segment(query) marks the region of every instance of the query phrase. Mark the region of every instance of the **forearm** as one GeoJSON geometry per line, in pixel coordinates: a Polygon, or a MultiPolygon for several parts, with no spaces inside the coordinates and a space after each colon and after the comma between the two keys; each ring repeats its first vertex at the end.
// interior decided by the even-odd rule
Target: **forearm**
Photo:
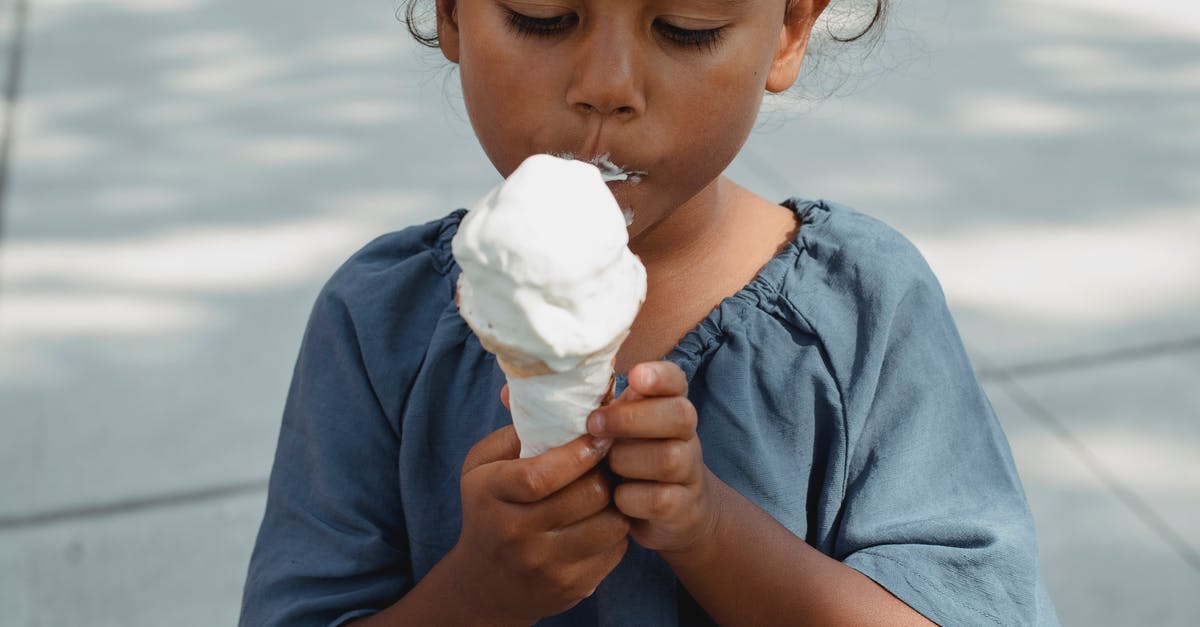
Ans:
{"type": "Polygon", "coordinates": [[[927,620],[866,576],[809,546],[744,497],[709,473],[708,477],[718,498],[719,516],[715,531],[702,541],[702,545],[688,552],[662,555],[694,598],[720,625],[932,625],[927,620]]]}
{"type": "Polygon", "coordinates": [[[478,625],[482,627],[508,627],[527,626],[529,622],[502,620],[491,614],[473,598],[472,585],[457,574],[455,563],[457,555],[453,549],[411,590],[390,607],[374,615],[349,623],[355,627],[386,627],[403,625],[444,626],[478,625]]]}

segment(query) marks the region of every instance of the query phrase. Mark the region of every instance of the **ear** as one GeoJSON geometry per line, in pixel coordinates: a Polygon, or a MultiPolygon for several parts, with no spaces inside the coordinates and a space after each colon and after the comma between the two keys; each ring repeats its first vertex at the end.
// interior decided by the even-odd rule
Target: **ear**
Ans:
{"type": "Polygon", "coordinates": [[[437,0],[436,4],[437,10],[437,26],[438,44],[444,56],[453,63],[459,63],[459,31],[457,21],[457,0],[437,0]]]}
{"type": "Polygon", "coordinates": [[[778,93],[789,89],[798,78],[809,39],[814,23],[828,4],[830,0],[790,0],[787,6],[784,22],[775,54],[766,82],[766,90],[773,93],[778,93]]]}

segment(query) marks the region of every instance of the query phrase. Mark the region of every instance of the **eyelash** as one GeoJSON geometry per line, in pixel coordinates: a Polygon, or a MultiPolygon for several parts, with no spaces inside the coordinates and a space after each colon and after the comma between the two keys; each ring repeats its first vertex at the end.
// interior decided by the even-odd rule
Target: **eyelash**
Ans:
{"type": "Polygon", "coordinates": [[[694,46],[697,50],[706,50],[712,53],[720,43],[724,34],[724,26],[712,29],[696,30],[680,28],[664,22],[655,22],[655,26],[662,36],[678,45],[690,47],[694,46]]]}
{"type": "Polygon", "coordinates": [[[558,34],[573,25],[576,18],[575,14],[570,14],[548,18],[541,18],[525,15],[508,9],[508,24],[517,34],[523,37],[550,37],[558,34]]]}
{"type": "MultiPolygon", "coordinates": [[[[578,19],[574,14],[570,14],[548,18],[540,18],[525,15],[508,9],[507,23],[520,37],[529,37],[548,38],[560,34],[575,24],[578,19]]],[[[724,36],[724,27],[701,30],[684,29],[661,21],[655,21],[654,26],[661,36],[676,45],[687,47],[694,47],[698,50],[714,51],[724,36]]]]}

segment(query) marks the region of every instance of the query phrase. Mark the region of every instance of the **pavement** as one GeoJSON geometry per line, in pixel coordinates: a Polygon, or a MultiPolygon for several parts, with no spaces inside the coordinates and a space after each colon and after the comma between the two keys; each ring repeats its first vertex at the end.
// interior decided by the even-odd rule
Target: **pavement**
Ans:
{"type": "MultiPolygon", "coordinates": [[[[264,496],[284,395],[309,307],[321,284],[346,256],[379,233],[435,218],[482,195],[498,179],[471,136],[451,68],[410,42],[391,1],[309,2],[210,0],[1,0],[0,85],[4,85],[0,179],[0,624],[18,626],[112,626],[233,624],[264,496]]],[[[1200,617],[1200,208],[1200,9],[1175,0],[983,0],[973,3],[932,0],[896,4],[884,39],[873,49],[818,40],[801,93],[769,99],[763,119],[729,174],[767,197],[825,197],[858,207],[890,223],[917,243],[943,282],[966,345],[1010,439],[1037,524],[1043,569],[1064,625],[1196,625],[1200,617]]]]}

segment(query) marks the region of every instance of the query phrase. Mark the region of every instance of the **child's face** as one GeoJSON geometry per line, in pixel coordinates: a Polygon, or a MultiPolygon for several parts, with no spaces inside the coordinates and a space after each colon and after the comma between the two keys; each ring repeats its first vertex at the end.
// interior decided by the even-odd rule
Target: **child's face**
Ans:
{"type": "Polygon", "coordinates": [[[752,129],[765,90],[782,91],[795,81],[811,25],[825,0],[796,0],[785,19],[787,0],[439,0],[439,34],[443,53],[459,65],[467,112],[484,151],[503,176],[510,174],[526,156],[537,153],[570,153],[584,161],[607,153],[616,166],[647,173],[639,185],[615,184],[613,190],[622,206],[636,209],[639,223],[653,222],[708,187],[732,160],[752,129]]]}

